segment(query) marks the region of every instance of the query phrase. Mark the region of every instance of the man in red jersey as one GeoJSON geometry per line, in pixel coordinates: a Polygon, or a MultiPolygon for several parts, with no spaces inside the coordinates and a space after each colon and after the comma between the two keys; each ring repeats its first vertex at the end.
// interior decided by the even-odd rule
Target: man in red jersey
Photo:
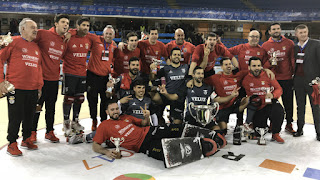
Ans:
{"type": "Polygon", "coordinates": [[[141,72],[144,74],[149,74],[150,72],[150,64],[152,64],[154,59],[160,60],[162,58],[167,58],[167,52],[164,43],[158,40],[159,35],[158,34],[158,29],[154,27],[152,27],[149,29],[149,33],[148,37],[150,37],[146,40],[142,40],[138,42],[138,48],[140,48],[141,54],[141,72]]]}
{"type": "MultiPolygon", "coordinates": [[[[110,140],[111,137],[116,138],[124,138],[124,142],[120,145],[126,149],[147,154],[150,157],[154,158],[158,160],[164,160],[163,150],[162,146],[161,139],[166,138],[179,138],[182,136],[182,132],[185,127],[184,123],[179,125],[173,124],[168,125],[170,126],[149,126],[149,119],[150,113],[146,107],[139,107],[143,113],[144,119],[139,119],[129,115],[121,115],[116,99],[113,100],[108,102],[106,112],[111,118],[102,122],[97,129],[96,134],[94,135],[92,148],[95,152],[103,154],[110,158],[121,158],[121,153],[113,149],[107,149],[100,145],[103,143],[110,140]]],[[[202,153],[206,155],[208,151],[216,150],[217,144],[215,141],[219,142],[224,139],[219,134],[212,131],[212,136],[201,140],[202,149],[202,153]]],[[[108,144],[112,146],[112,144],[108,144]]]]}
{"type": "Polygon", "coordinates": [[[185,39],[185,34],[183,30],[184,29],[179,28],[177,29],[176,29],[174,37],[175,40],[172,41],[167,44],[166,45],[167,54],[169,55],[170,54],[172,49],[178,47],[181,51],[181,56],[182,56],[180,64],[190,64],[192,54],[193,54],[195,47],[194,45],[189,42],[186,42],[185,39]]]}
{"type": "MultiPolygon", "coordinates": [[[[232,61],[233,65],[238,68],[238,63],[236,58],[223,46],[219,44],[217,44],[217,35],[214,33],[209,33],[207,36],[205,44],[201,44],[196,47],[192,56],[192,61],[189,70],[189,75],[192,75],[193,69],[197,66],[198,66],[202,67],[205,71],[205,78],[215,74],[214,68],[215,64],[217,58],[221,56],[225,57],[229,57],[232,61]]],[[[188,85],[188,87],[192,86],[193,85],[188,85]]],[[[191,82],[190,80],[188,84],[191,82]]]]}
{"type": "Polygon", "coordinates": [[[131,32],[127,34],[127,45],[125,45],[123,50],[122,50],[118,48],[115,50],[114,57],[114,70],[115,74],[112,76],[116,77],[123,73],[125,73],[129,72],[129,59],[132,57],[136,57],[140,58],[140,49],[137,47],[138,43],[138,36],[135,32],[131,32]]]}
{"type": "Polygon", "coordinates": [[[272,123],[272,139],[270,140],[274,140],[280,143],[284,143],[284,140],[280,137],[279,132],[281,131],[281,127],[284,117],[284,111],[282,106],[277,99],[282,95],[282,89],[277,80],[271,80],[268,76],[262,69],[262,61],[257,57],[251,57],[249,60],[249,65],[250,73],[243,78],[242,85],[246,91],[247,96],[252,96],[254,95],[258,97],[255,99],[261,103],[256,103],[257,105],[255,113],[253,117],[253,126],[258,128],[256,128],[261,136],[261,137],[258,141],[258,145],[265,145],[265,141],[263,137],[266,131],[268,117],[272,123]]]}
{"type": "Polygon", "coordinates": [[[7,153],[13,156],[21,156],[22,152],[18,149],[16,139],[19,137],[18,134],[21,122],[22,122],[22,134],[23,138],[21,146],[23,148],[27,148],[30,150],[38,149],[38,146],[34,145],[30,137],[31,136],[32,122],[35,111],[37,101],[41,91],[43,84],[42,69],[41,64],[42,58],[40,49],[37,44],[33,41],[37,35],[37,24],[29,18],[24,18],[19,24],[19,31],[21,35],[13,37],[13,42],[11,43],[0,51],[0,57],[1,61],[0,66],[0,71],[3,72],[3,66],[7,61],[7,70],[5,79],[0,75],[0,89],[2,89],[3,81],[7,81],[15,86],[15,92],[11,92],[7,97],[8,103],[8,113],[9,117],[8,134],[7,138],[10,144],[8,146],[7,153]]]}
{"type": "MultiPolygon", "coordinates": [[[[54,132],[53,124],[54,126],[55,105],[57,99],[59,83],[60,73],[60,61],[64,52],[66,48],[66,44],[64,41],[64,35],[67,31],[69,27],[69,16],[64,14],[60,14],[54,17],[55,26],[48,30],[44,30],[42,29],[38,30],[37,37],[34,41],[39,45],[43,59],[42,64],[44,84],[42,88],[42,93],[41,97],[38,101],[38,105],[41,110],[41,108],[45,101],[45,105],[46,113],[45,111],[46,127],[47,125],[45,139],[49,140],[49,141],[54,143],[59,142],[59,139],[55,136],[54,132]]],[[[37,142],[37,129],[40,113],[40,111],[37,111],[34,116],[31,138],[33,142],[37,142]]]]}
{"type": "Polygon", "coordinates": [[[268,41],[267,41],[261,46],[268,52],[270,59],[264,66],[265,68],[269,68],[276,74],[276,78],[283,89],[282,100],[285,110],[285,118],[287,122],[285,130],[291,134],[294,134],[295,132],[292,127],[293,117],[293,81],[292,77],[294,70],[294,44],[292,40],[288,39],[281,35],[281,23],[274,23],[269,26],[269,33],[271,36],[268,41]],[[272,66],[270,61],[272,61],[274,53],[276,57],[277,65],[272,66]]]}
{"type": "MultiPolygon", "coordinates": [[[[238,56],[239,70],[239,71],[248,70],[248,63],[249,59],[253,56],[258,57],[263,60],[263,65],[267,58],[267,54],[265,50],[259,46],[260,33],[256,30],[252,30],[248,35],[248,43],[235,46],[228,49],[231,54],[235,56],[236,55],[238,56]]],[[[237,112],[237,125],[242,125],[243,123],[243,112],[239,112],[238,114],[237,112]]],[[[245,91],[242,87],[239,91],[240,98],[245,96],[245,91]]]]}
{"type": "Polygon", "coordinates": [[[107,25],[103,31],[103,36],[99,37],[93,34],[86,35],[93,41],[93,45],[91,49],[90,57],[87,68],[87,77],[86,81],[87,87],[87,97],[90,110],[90,116],[92,120],[92,125],[91,130],[95,131],[97,127],[97,111],[98,97],[100,93],[100,117],[102,121],[108,118],[105,112],[105,105],[107,100],[106,93],[106,85],[109,80],[109,76],[112,72],[111,68],[114,63],[114,51],[116,50],[117,46],[113,40],[115,33],[114,29],[111,25],[107,25]],[[100,43],[94,43],[96,37],[100,43]]]}
{"type": "Polygon", "coordinates": [[[79,124],[78,119],[81,107],[81,105],[84,101],[84,93],[86,90],[86,66],[87,54],[90,49],[92,45],[92,41],[86,36],[89,31],[90,23],[90,19],[82,17],[77,20],[76,24],[77,28],[77,34],[71,37],[67,45],[66,52],[63,57],[63,70],[64,76],[62,94],[66,96],[64,96],[63,108],[64,120],[63,126],[66,136],[69,136],[71,132],[71,128],[77,131],[81,131],[85,128],[79,124]],[[73,105],[73,119],[70,127],[70,121],[69,119],[71,108],[73,105]]]}

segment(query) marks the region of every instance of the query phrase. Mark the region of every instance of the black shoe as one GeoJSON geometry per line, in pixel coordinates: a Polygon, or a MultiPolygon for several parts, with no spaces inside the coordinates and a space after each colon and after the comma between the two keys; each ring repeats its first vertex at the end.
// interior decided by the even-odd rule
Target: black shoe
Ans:
{"type": "Polygon", "coordinates": [[[301,130],[296,130],[298,131],[294,133],[293,136],[294,137],[299,137],[303,135],[303,131],[301,130]]]}
{"type": "Polygon", "coordinates": [[[320,134],[317,134],[316,138],[319,142],[320,140],[320,134]]]}

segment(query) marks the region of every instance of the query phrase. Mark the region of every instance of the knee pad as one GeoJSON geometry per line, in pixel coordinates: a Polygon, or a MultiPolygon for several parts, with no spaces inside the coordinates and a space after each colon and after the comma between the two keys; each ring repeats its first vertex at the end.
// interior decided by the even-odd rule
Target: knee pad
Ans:
{"type": "Polygon", "coordinates": [[[75,97],[73,96],[69,96],[65,95],[64,98],[64,103],[69,105],[73,104],[74,100],[75,102],[75,97]]]}
{"type": "Polygon", "coordinates": [[[74,103],[81,104],[83,103],[85,99],[84,95],[78,95],[80,96],[76,96],[74,101],[76,102],[74,103]]]}

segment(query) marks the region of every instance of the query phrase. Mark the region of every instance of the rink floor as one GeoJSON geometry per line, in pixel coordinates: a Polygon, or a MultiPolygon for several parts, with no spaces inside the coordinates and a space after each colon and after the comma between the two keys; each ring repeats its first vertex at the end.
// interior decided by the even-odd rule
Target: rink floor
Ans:
{"type": "MultiPolygon", "coordinates": [[[[73,179],[80,180],[85,179],[100,180],[112,180],[125,174],[136,173],[149,175],[151,176],[144,176],[140,175],[141,179],[153,179],[149,177],[152,177],[157,180],[180,180],[228,179],[252,179],[256,180],[265,179],[272,180],[283,179],[320,179],[320,142],[315,140],[315,130],[313,125],[306,124],[304,128],[304,134],[302,137],[294,138],[283,130],[281,134],[286,143],[282,144],[278,144],[270,141],[272,134],[266,134],[267,146],[258,146],[256,140],[249,140],[238,146],[232,144],[232,132],[235,124],[234,115],[228,126],[229,131],[226,137],[228,145],[212,156],[189,164],[170,169],[165,168],[163,162],[148,157],[144,154],[134,152],[122,149],[123,158],[118,160],[109,159],[105,156],[93,152],[91,148],[91,144],[86,144],[68,145],[64,138],[61,124],[55,126],[55,132],[60,139],[60,143],[54,144],[44,140],[44,129],[38,131],[38,143],[39,149],[33,151],[22,149],[23,156],[19,157],[12,157],[6,154],[7,147],[5,145],[0,151],[0,170],[2,177],[10,177],[14,179],[37,179],[56,180],[73,179]],[[231,152],[237,156],[241,154],[245,156],[238,161],[232,160],[223,158],[223,156],[231,152]]],[[[91,121],[88,119],[83,119],[80,123],[86,127],[85,133],[90,133],[91,121]]],[[[17,142],[21,144],[21,137],[17,142]]],[[[136,178],[123,178],[126,179],[138,179],[136,178]]],[[[296,123],[293,128],[296,129],[296,123]]]]}

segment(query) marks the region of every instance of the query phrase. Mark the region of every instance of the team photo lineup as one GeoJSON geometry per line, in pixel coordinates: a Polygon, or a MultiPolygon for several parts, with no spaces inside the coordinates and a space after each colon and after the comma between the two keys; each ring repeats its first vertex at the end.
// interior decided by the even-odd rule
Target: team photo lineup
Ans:
{"type": "Polygon", "coordinates": [[[266,146],[270,143],[284,144],[287,140],[281,137],[281,130],[297,138],[303,135],[305,122],[306,96],[309,97],[315,129],[314,141],[320,141],[320,41],[309,37],[309,27],[302,23],[294,28],[297,44],[281,34],[281,23],[271,22],[267,30],[271,37],[260,46],[261,32],[255,29],[251,30],[247,37],[248,42],[228,48],[223,43],[220,36],[211,31],[204,35],[203,43],[195,46],[185,38],[186,30],[181,28],[174,29],[174,40],[166,44],[159,40],[159,29],[151,26],[139,34],[135,31],[128,32],[118,44],[114,41],[116,30],[112,25],[105,26],[101,36],[89,32],[93,22],[87,17],[79,17],[75,23],[76,29],[69,28],[70,19],[68,14],[59,14],[54,17],[54,26],[48,30],[38,28],[37,22],[29,18],[23,18],[18,25],[20,36],[0,35],[0,71],[5,73],[0,78],[0,97],[6,98],[8,107],[8,127],[7,138],[8,142],[7,153],[15,157],[24,155],[20,149],[37,150],[37,132],[40,112],[45,113],[46,132],[44,138],[52,143],[60,142],[54,131],[56,103],[59,92],[63,97],[63,129],[67,144],[90,143],[94,152],[103,154],[110,158],[121,159],[120,147],[163,161],[166,168],[175,167],[178,160],[187,163],[211,156],[227,144],[226,136],[233,137],[232,145],[239,145],[247,141],[256,141],[257,145],[266,146]],[[79,117],[82,108],[89,108],[90,116],[92,120],[91,133],[85,133],[79,117]],[[188,144],[192,150],[192,159],[175,159],[181,142],[188,144]],[[236,114],[236,127],[231,131],[228,127],[231,114],[236,114]],[[297,104],[297,130],[292,127],[294,114],[294,97],[297,104]],[[22,130],[22,141],[19,146],[17,142],[21,124],[22,130]],[[264,137],[267,133],[272,133],[271,142],[264,137]],[[90,107],[81,107],[86,100],[90,107]]]}

